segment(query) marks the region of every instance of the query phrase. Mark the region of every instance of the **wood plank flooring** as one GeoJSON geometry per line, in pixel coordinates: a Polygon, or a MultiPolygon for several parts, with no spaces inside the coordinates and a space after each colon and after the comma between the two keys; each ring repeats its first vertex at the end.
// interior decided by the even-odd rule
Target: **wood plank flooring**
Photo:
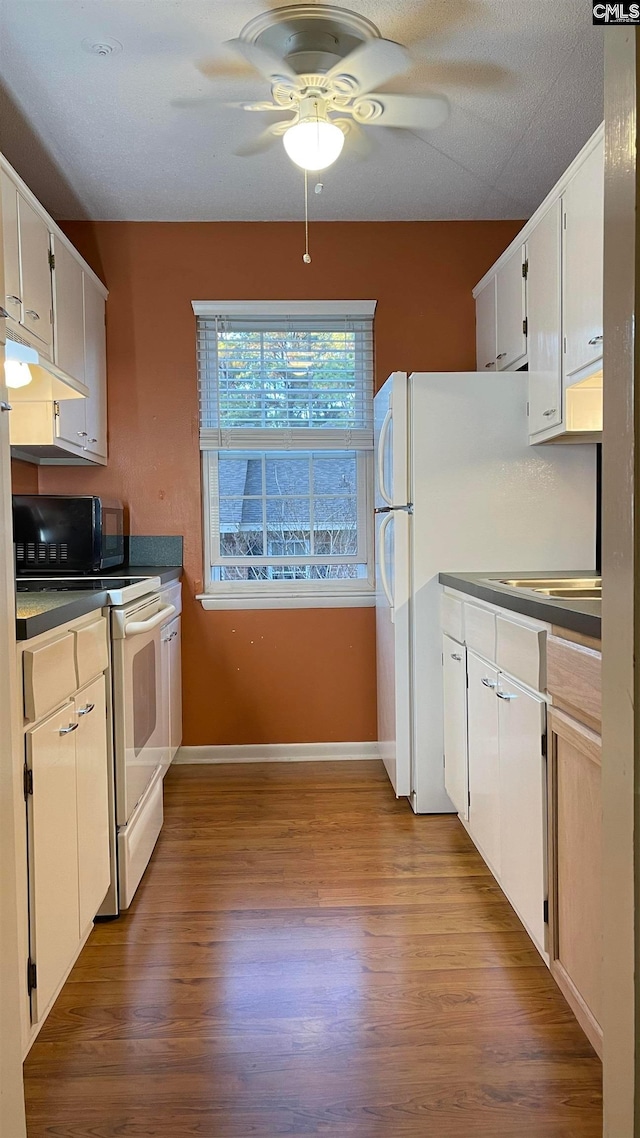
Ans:
{"type": "Polygon", "coordinates": [[[156,852],[131,909],[121,920],[96,926],[25,1064],[29,1138],[307,1138],[523,1138],[595,1138],[601,1134],[601,1066],[525,932],[455,816],[415,817],[405,800],[395,801],[380,763],[360,762],[172,768],[165,782],[165,824],[156,852]]]}

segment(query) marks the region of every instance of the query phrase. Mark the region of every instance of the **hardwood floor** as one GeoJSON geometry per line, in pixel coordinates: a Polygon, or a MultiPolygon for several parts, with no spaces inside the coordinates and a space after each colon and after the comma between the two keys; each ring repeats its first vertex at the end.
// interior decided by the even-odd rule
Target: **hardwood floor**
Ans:
{"type": "Polygon", "coordinates": [[[310,1135],[350,1138],[595,1138],[601,1134],[601,1065],[518,920],[455,816],[416,817],[405,801],[395,801],[380,763],[360,762],[172,768],[165,783],[165,826],[148,872],[129,911],[119,921],[97,925],[25,1064],[29,1138],[306,1138],[310,1135]]]}

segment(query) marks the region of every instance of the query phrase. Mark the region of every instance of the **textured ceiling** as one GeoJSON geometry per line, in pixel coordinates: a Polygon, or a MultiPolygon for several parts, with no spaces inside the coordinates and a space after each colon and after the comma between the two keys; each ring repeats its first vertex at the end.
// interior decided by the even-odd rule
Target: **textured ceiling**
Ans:
{"type": "MultiPolygon", "coordinates": [[[[263,117],[208,103],[188,108],[172,105],[177,98],[215,95],[226,101],[267,96],[267,84],[252,74],[238,74],[222,44],[270,4],[263,0],[0,0],[0,147],[55,217],[145,220],[299,220],[302,209],[302,174],[287,160],[281,144],[252,158],[235,157],[233,149],[264,127],[263,117]],[[122,51],[104,58],[87,52],[82,43],[106,38],[122,43],[122,51]],[[231,62],[216,79],[206,79],[195,65],[205,57],[231,62]]],[[[369,127],[376,150],[365,162],[347,153],[322,176],[324,192],[311,198],[312,217],[325,220],[522,218],[530,215],[602,119],[602,29],[592,28],[590,6],[583,0],[350,0],[349,5],[378,25],[382,35],[410,45],[415,65],[410,75],[386,85],[387,90],[444,92],[453,104],[449,122],[433,132],[414,133],[369,127]]]]}

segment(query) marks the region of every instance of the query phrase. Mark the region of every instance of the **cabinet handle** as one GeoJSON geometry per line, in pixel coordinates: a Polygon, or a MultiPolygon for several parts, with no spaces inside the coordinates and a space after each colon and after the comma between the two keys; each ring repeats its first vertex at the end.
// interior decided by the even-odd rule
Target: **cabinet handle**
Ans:
{"type": "Polygon", "coordinates": [[[507,353],[506,352],[502,352],[497,355],[496,359],[499,360],[505,357],[507,353]]]}
{"type": "Polygon", "coordinates": [[[64,727],[59,729],[59,734],[62,736],[70,733],[78,729],[79,724],[76,722],[64,727]]]}
{"type": "Polygon", "coordinates": [[[36,321],[40,319],[39,313],[32,309],[27,309],[25,314],[32,319],[36,321]]]}
{"type": "Polygon", "coordinates": [[[550,417],[556,414],[557,409],[553,408],[552,409],[548,409],[543,412],[543,416],[546,417],[550,417]]]}
{"type": "Polygon", "coordinates": [[[493,690],[497,688],[497,681],[493,681],[488,678],[484,677],[481,680],[482,684],[487,688],[493,690]]]}
{"type": "Polygon", "coordinates": [[[97,442],[97,438],[90,438],[88,439],[89,443],[95,443],[97,442]]]}
{"type": "Polygon", "coordinates": [[[85,431],[77,431],[77,435],[80,437],[82,437],[86,438],[87,436],[87,432],[85,431]]]}
{"type": "Polygon", "coordinates": [[[6,412],[12,410],[12,405],[6,401],[0,401],[0,411],[6,412]]]}
{"type": "Polygon", "coordinates": [[[15,295],[7,295],[6,299],[10,302],[11,302],[15,304],[21,304],[22,302],[21,298],[15,295]]]}
{"type": "Polygon", "coordinates": [[[84,716],[89,714],[93,711],[95,707],[95,703],[88,703],[85,707],[78,710],[77,714],[80,716],[84,716]]]}
{"type": "Polygon", "coordinates": [[[603,335],[601,334],[590,339],[587,343],[591,346],[594,346],[598,344],[603,342],[603,335]]]}
{"type": "Polygon", "coordinates": [[[488,369],[494,366],[495,366],[495,361],[490,361],[485,364],[485,368],[488,369]]]}
{"type": "Polygon", "coordinates": [[[510,701],[516,699],[517,695],[513,693],[504,692],[499,690],[496,691],[496,696],[501,699],[506,701],[510,701]]]}
{"type": "Polygon", "coordinates": [[[0,306],[0,318],[7,318],[9,317],[9,313],[7,311],[4,307],[0,306]]]}
{"type": "Polygon", "coordinates": [[[463,657],[459,654],[455,653],[451,653],[451,657],[454,661],[461,662],[463,657]]]}

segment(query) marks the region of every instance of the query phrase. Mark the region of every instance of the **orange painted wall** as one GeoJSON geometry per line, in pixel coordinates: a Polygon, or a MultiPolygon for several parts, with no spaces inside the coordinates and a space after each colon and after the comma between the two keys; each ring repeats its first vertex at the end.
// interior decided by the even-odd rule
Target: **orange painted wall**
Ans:
{"type": "Polygon", "coordinates": [[[461,370],[475,367],[474,310],[471,289],[521,226],[515,222],[387,223],[318,223],[312,230],[313,264],[302,265],[303,227],[289,223],[76,223],[65,223],[67,233],[108,286],[109,465],[106,469],[40,468],[40,492],[92,492],[121,497],[128,506],[131,533],[185,535],[184,632],[184,742],[188,745],[372,740],[376,738],[374,609],[284,610],[206,613],[192,596],[202,589],[202,534],[193,299],[378,299],[375,329],[377,384],[393,370],[461,370]]]}
{"type": "Polygon", "coordinates": [[[11,466],[11,470],[12,492],[18,494],[31,494],[38,493],[38,468],[34,464],[12,459],[11,466]]]}

